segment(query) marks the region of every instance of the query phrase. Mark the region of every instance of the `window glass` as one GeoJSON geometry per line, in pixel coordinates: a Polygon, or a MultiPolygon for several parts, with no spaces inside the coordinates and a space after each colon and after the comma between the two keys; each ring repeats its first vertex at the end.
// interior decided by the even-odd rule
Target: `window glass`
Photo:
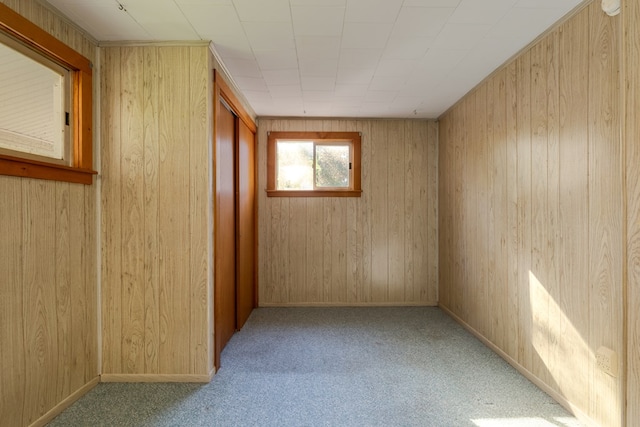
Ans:
{"type": "Polygon", "coordinates": [[[267,144],[267,196],[272,197],[361,197],[361,169],[360,158],[361,136],[359,132],[269,132],[267,144]]]}
{"type": "Polygon", "coordinates": [[[96,173],[93,169],[92,123],[93,67],[90,60],[30,21],[0,1],[0,175],[50,180],[91,185],[96,173]]]}
{"type": "Polygon", "coordinates": [[[277,141],[277,178],[278,182],[277,187],[280,190],[313,190],[313,160],[314,146],[313,142],[303,141],[277,141]]]}
{"type": "Polygon", "coordinates": [[[52,63],[45,65],[22,53],[10,46],[11,42],[3,38],[0,42],[0,100],[0,148],[60,160],[65,160],[65,91],[66,70],[52,63]]]}
{"type": "Polygon", "coordinates": [[[349,145],[316,145],[316,186],[327,188],[348,188],[350,184],[350,149],[349,145]]]}

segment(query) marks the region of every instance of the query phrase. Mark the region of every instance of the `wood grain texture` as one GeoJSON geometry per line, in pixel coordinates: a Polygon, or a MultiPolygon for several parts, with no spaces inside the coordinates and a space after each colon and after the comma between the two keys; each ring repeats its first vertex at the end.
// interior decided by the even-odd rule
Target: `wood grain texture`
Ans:
{"type": "MultiPolygon", "coordinates": [[[[450,260],[452,255],[453,219],[453,179],[455,175],[455,163],[453,157],[453,146],[452,139],[454,139],[452,125],[452,114],[443,117],[439,123],[438,180],[438,233],[438,250],[439,260],[450,260]]],[[[442,266],[438,270],[439,296],[439,304],[446,307],[453,307],[449,291],[454,288],[453,279],[453,263],[447,261],[438,263],[442,266]]]]}
{"type": "Polygon", "coordinates": [[[547,47],[549,43],[549,39],[545,39],[531,49],[531,158],[532,166],[531,189],[532,198],[531,205],[531,265],[529,285],[529,289],[532,320],[532,335],[533,355],[531,367],[533,374],[545,382],[549,382],[549,374],[545,362],[549,360],[548,337],[548,327],[549,294],[545,287],[549,282],[548,277],[550,272],[547,265],[547,244],[550,238],[547,233],[547,221],[548,201],[547,197],[548,181],[547,169],[548,165],[548,133],[547,128],[548,124],[547,75],[547,47]]]}
{"type": "MultiPolygon", "coordinates": [[[[589,68],[588,97],[594,101],[589,104],[589,126],[588,130],[589,148],[589,222],[589,291],[591,312],[589,334],[590,347],[601,346],[619,349],[619,340],[623,335],[623,287],[609,285],[622,283],[622,269],[619,264],[623,257],[623,213],[619,206],[624,203],[620,190],[623,180],[621,168],[622,145],[619,139],[621,124],[619,107],[621,103],[620,82],[607,77],[617,74],[620,68],[618,49],[620,42],[618,18],[612,19],[601,13],[598,7],[591,7],[589,17],[592,29],[589,40],[591,63],[595,65],[589,68]]],[[[594,363],[590,365],[590,412],[604,425],[613,425],[623,418],[624,408],[617,403],[624,400],[624,382],[601,371],[594,363]]],[[[617,372],[624,372],[622,350],[617,361],[617,372]]]]}
{"type": "Polygon", "coordinates": [[[0,350],[2,365],[0,365],[1,373],[0,379],[3,391],[0,395],[2,412],[2,419],[13,425],[21,425],[25,423],[24,416],[25,392],[34,393],[34,389],[25,383],[27,365],[25,360],[24,347],[25,328],[24,319],[25,314],[23,306],[24,297],[22,257],[22,231],[23,227],[22,212],[22,190],[21,179],[3,177],[0,181],[0,187],[4,202],[0,204],[0,211],[3,219],[0,223],[0,230],[6,238],[0,239],[0,253],[7,255],[0,257],[0,272],[11,280],[4,282],[0,290],[0,316],[2,320],[0,324],[0,350]],[[8,254],[17,254],[12,257],[8,254]]]}
{"type": "Polygon", "coordinates": [[[597,368],[594,355],[601,345],[620,353],[624,348],[622,327],[623,279],[622,176],[617,172],[623,159],[619,144],[620,104],[618,81],[618,20],[605,17],[596,1],[550,33],[487,80],[441,118],[440,152],[453,152],[460,146],[469,147],[469,138],[477,145],[477,138],[486,140],[489,156],[440,156],[440,180],[457,182],[463,188],[440,192],[440,271],[457,280],[440,280],[441,304],[571,406],[597,424],[611,426],[621,425],[624,405],[623,378],[609,376],[597,368]],[[470,179],[460,170],[479,171],[487,167],[489,172],[488,192],[484,195],[480,179],[470,179]],[[484,282],[481,268],[486,238],[488,242],[488,282],[484,282]],[[477,206],[476,218],[487,217],[487,224],[469,217],[470,209],[463,206],[477,206]],[[489,296],[489,310],[477,294],[486,288],[489,296]],[[469,193],[481,199],[473,203],[464,201],[469,193]],[[485,119],[488,133],[482,137],[485,119]],[[469,108],[469,100],[474,100],[475,108],[469,108]],[[477,225],[478,232],[468,232],[477,225]]]}
{"type": "Polygon", "coordinates": [[[208,113],[210,109],[209,82],[211,78],[208,62],[208,51],[199,47],[190,47],[188,52],[189,70],[189,97],[188,101],[189,115],[189,125],[188,129],[190,141],[189,148],[189,215],[190,219],[189,228],[190,275],[189,279],[191,301],[190,314],[191,350],[189,360],[191,373],[210,372],[208,335],[209,331],[208,313],[211,305],[208,283],[210,269],[208,243],[208,227],[209,179],[210,169],[207,161],[209,154],[209,139],[211,124],[208,113]]]}
{"type": "Polygon", "coordinates": [[[532,202],[531,189],[532,170],[531,155],[531,92],[530,88],[531,80],[531,53],[527,51],[516,59],[516,85],[517,97],[516,101],[517,147],[517,178],[518,196],[517,200],[518,214],[518,286],[518,353],[517,361],[523,366],[532,367],[533,350],[531,345],[533,322],[529,291],[528,286],[530,279],[529,273],[531,269],[531,206],[532,202]]]}
{"type": "Polygon", "coordinates": [[[190,283],[190,270],[189,233],[191,218],[189,192],[184,190],[189,187],[189,178],[191,171],[189,164],[189,147],[192,142],[189,135],[190,117],[186,114],[189,110],[189,48],[158,48],[158,60],[160,79],[165,83],[159,86],[159,106],[158,110],[159,130],[159,187],[161,211],[159,216],[160,298],[160,333],[159,364],[161,373],[190,373],[191,343],[191,332],[188,327],[191,306],[190,283]],[[175,351],[188,348],[189,351],[175,351]],[[185,333],[189,329],[189,334],[185,333]]]}
{"type": "Polygon", "coordinates": [[[396,120],[263,119],[258,122],[259,218],[259,289],[261,305],[379,305],[392,304],[433,305],[437,303],[438,253],[437,158],[437,124],[428,121],[396,120]],[[266,187],[266,136],[267,131],[357,131],[362,133],[362,196],[358,198],[266,198],[263,193],[266,187]]]}
{"type": "MultiPolygon", "coordinates": [[[[20,426],[35,423],[43,424],[62,409],[61,403],[75,400],[95,384],[98,376],[97,359],[97,310],[96,186],[2,176],[0,182],[0,275],[3,279],[0,289],[0,424],[20,426]]],[[[0,0],[6,5],[94,62],[97,48],[79,32],[36,1],[28,0],[17,2],[0,0]]]]}
{"type": "Polygon", "coordinates": [[[430,121],[425,132],[424,128],[413,123],[413,127],[419,129],[413,133],[418,142],[420,164],[426,164],[428,168],[418,168],[422,173],[418,181],[414,181],[412,194],[419,199],[418,213],[415,217],[414,228],[419,231],[414,247],[422,253],[413,259],[419,260],[418,264],[420,268],[412,281],[420,284],[420,299],[428,301],[438,301],[438,286],[434,286],[438,281],[438,272],[439,258],[438,247],[439,235],[438,224],[439,212],[437,200],[438,188],[438,172],[439,144],[432,141],[438,141],[438,126],[436,122],[430,121]],[[426,230],[422,227],[424,214],[426,210],[426,230]],[[422,184],[426,179],[427,185],[426,192],[422,188],[422,184]],[[426,273],[427,281],[421,280],[426,273]],[[427,146],[420,141],[425,141],[426,136],[427,146]],[[420,262],[426,258],[427,264],[420,262]]]}
{"type": "MultiPolygon", "coordinates": [[[[562,313],[558,303],[561,299],[560,290],[560,267],[558,261],[561,250],[559,220],[561,191],[560,174],[560,154],[561,148],[558,141],[559,123],[558,107],[559,103],[558,71],[560,64],[558,57],[558,32],[554,32],[547,37],[546,48],[546,57],[544,66],[546,70],[546,97],[547,115],[546,126],[547,166],[546,171],[547,177],[545,222],[548,239],[544,255],[547,274],[546,281],[540,289],[544,288],[545,295],[544,300],[548,307],[547,325],[548,331],[545,344],[547,361],[542,360],[549,375],[550,381],[556,381],[559,376],[558,356],[560,341],[560,327],[562,320],[562,313]]],[[[576,198],[581,200],[582,192],[578,189],[576,198]]],[[[579,165],[576,170],[581,170],[579,165]]]]}
{"type": "MultiPolygon", "coordinates": [[[[388,208],[388,200],[389,148],[386,122],[380,121],[371,125],[372,157],[371,168],[374,172],[371,177],[371,212],[372,260],[372,291],[371,300],[375,302],[383,302],[389,299],[389,255],[388,232],[389,225],[388,208]]],[[[328,275],[325,279],[331,280],[328,275]]]]}
{"type": "MultiPolygon", "coordinates": [[[[158,351],[160,339],[160,314],[158,309],[160,300],[159,277],[159,217],[160,213],[159,170],[159,148],[158,144],[159,122],[154,118],[158,115],[159,98],[158,53],[156,49],[145,49],[144,54],[144,63],[143,78],[146,83],[143,89],[143,99],[144,103],[142,121],[144,125],[143,137],[144,161],[143,183],[144,205],[144,304],[144,371],[150,374],[155,374],[159,373],[158,351]]],[[[117,333],[116,329],[111,333],[117,333]]]]}
{"type": "Polygon", "coordinates": [[[506,245],[507,255],[507,277],[506,281],[507,303],[506,323],[504,327],[505,339],[505,351],[513,361],[517,359],[520,339],[518,323],[519,313],[519,290],[517,286],[509,286],[509,284],[517,283],[519,271],[518,266],[519,252],[518,239],[519,235],[518,220],[518,181],[517,112],[517,65],[515,61],[507,66],[505,79],[506,113],[506,152],[507,218],[507,241],[506,245]]]}
{"type": "Polygon", "coordinates": [[[591,3],[494,74],[440,119],[440,153],[451,153],[463,148],[463,155],[442,155],[440,165],[440,294],[446,296],[439,303],[530,374],[587,421],[604,426],[623,426],[624,378],[608,376],[597,367],[595,355],[600,345],[624,353],[622,308],[623,280],[622,174],[617,172],[623,159],[620,147],[620,107],[618,73],[619,21],[603,15],[598,2],[591,3]],[[444,191],[447,182],[454,182],[455,191],[444,191]],[[487,281],[484,272],[484,252],[487,258],[487,281]],[[477,148],[487,145],[487,155],[477,148]]]}
{"type": "MultiPolygon", "coordinates": [[[[507,148],[506,125],[506,70],[504,69],[496,74],[494,78],[489,81],[487,86],[487,128],[488,162],[488,235],[486,240],[489,246],[488,255],[488,285],[487,312],[491,314],[487,328],[492,339],[499,347],[505,348],[507,340],[505,327],[509,324],[502,320],[507,318],[509,303],[508,298],[509,294],[507,286],[507,239],[508,214],[507,197],[507,148]]],[[[477,229],[482,229],[481,224],[477,229]]]]}
{"type": "Polygon", "coordinates": [[[625,182],[625,201],[626,232],[624,243],[626,247],[626,267],[623,278],[626,284],[623,295],[625,305],[627,346],[626,361],[627,365],[626,408],[626,422],[630,425],[640,419],[640,167],[640,96],[640,29],[638,25],[640,21],[640,4],[636,2],[623,2],[621,16],[622,52],[622,103],[623,107],[622,124],[625,182]]]}
{"type": "Polygon", "coordinates": [[[589,190],[589,176],[598,170],[589,167],[588,159],[592,154],[589,149],[587,129],[589,98],[597,103],[596,99],[588,97],[587,74],[591,68],[589,61],[589,17],[587,13],[581,13],[559,29],[559,56],[561,69],[559,87],[562,94],[559,112],[560,124],[560,147],[554,152],[560,161],[560,171],[555,175],[559,193],[555,193],[559,216],[554,236],[558,261],[552,268],[555,279],[550,308],[550,322],[553,326],[553,332],[550,336],[555,380],[568,399],[581,407],[588,407],[589,355],[587,346],[589,321],[585,307],[589,307],[589,249],[589,220],[592,216],[588,202],[596,194],[589,190]],[[580,181],[574,177],[584,177],[580,181]]]}
{"type": "MultiPolygon", "coordinates": [[[[456,246],[460,264],[463,268],[457,271],[456,280],[460,287],[456,299],[460,312],[469,317],[475,317],[482,309],[486,309],[486,299],[487,287],[471,287],[471,278],[467,276],[473,271],[478,274],[477,280],[486,284],[486,246],[478,259],[470,254],[479,238],[477,223],[486,224],[487,211],[483,209],[483,217],[478,219],[478,199],[486,203],[486,197],[479,197],[474,190],[474,178],[478,180],[477,189],[486,193],[486,162],[479,164],[481,166],[472,170],[466,169],[459,169],[457,181],[455,208],[463,226],[459,232],[469,237],[468,241],[460,240],[456,246]],[[480,297],[477,313],[473,310],[472,302],[480,297]],[[464,294],[470,298],[461,298],[464,294]]],[[[462,114],[469,119],[467,125],[458,130],[458,136],[460,143],[457,156],[466,165],[476,156],[486,156],[486,148],[480,145],[479,140],[485,145],[484,136],[486,128],[481,125],[486,122],[486,113],[477,117],[479,126],[473,126],[468,113],[475,111],[479,98],[476,94],[472,94],[461,105],[462,114]]],[[[486,105],[480,105],[479,112],[486,112],[486,105]]],[[[486,332],[484,317],[482,330],[486,332]]],[[[481,246],[485,243],[487,239],[482,239],[481,246]]]]}
{"type": "Polygon", "coordinates": [[[107,374],[152,375],[210,375],[210,312],[209,277],[210,266],[209,239],[209,148],[211,132],[209,128],[211,79],[207,47],[201,46],[115,46],[102,49],[102,133],[101,137],[102,183],[102,247],[103,355],[102,372],[107,374]]]}
{"type": "Polygon", "coordinates": [[[465,283],[463,275],[465,274],[465,261],[464,246],[465,240],[460,237],[465,235],[465,230],[461,227],[455,225],[464,223],[464,213],[462,196],[464,184],[464,160],[464,150],[466,122],[468,119],[464,113],[465,108],[464,103],[471,102],[469,98],[465,98],[459,110],[454,110],[452,117],[453,136],[451,141],[453,148],[453,161],[456,172],[453,177],[454,185],[453,192],[451,193],[453,214],[452,235],[452,246],[451,257],[448,261],[453,263],[452,282],[453,286],[450,293],[451,303],[451,307],[455,307],[455,313],[462,313],[464,310],[464,305],[465,301],[461,297],[461,290],[464,290],[465,283]]]}
{"type": "Polygon", "coordinates": [[[122,324],[121,332],[122,352],[121,362],[123,373],[136,373],[136,369],[144,365],[144,287],[138,285],[144,283],[145,270],[144,265],[144,198],[138,195],[143,194],[144,184],[143,164],[144,160],[144,122],[138,119],[143,115],[144,102],[143,81],[144,53],[142,48],[121,49],[120,65],[121,79],[129,85],[128,89],[121,92],[120,101],[121,133],[126,139],[126,143],[121,144],[120,178],[121,182],[121,205],[126,208],[121,211],[122,228],[121,233],[121,244],[122,292],[121,296],[122,324]]]}
{"type": "Polygon", "coordinates": [[[102,267],[101,271],[102,329],[102,361],[101,372],[121,372],[121,306],[121,286],[111,286],[110,283],[120,283],[122,275],[121,262],[121,231],[122,226],[121,189],[121,131],[121,120],[120,97],[110,94],[118,94],[121,89],[120,48],[102,49],[101,110],[102,114],[101,139],[101,247],[102,267]],[[110,354],[119,355],[111,358],[110,354]]]}

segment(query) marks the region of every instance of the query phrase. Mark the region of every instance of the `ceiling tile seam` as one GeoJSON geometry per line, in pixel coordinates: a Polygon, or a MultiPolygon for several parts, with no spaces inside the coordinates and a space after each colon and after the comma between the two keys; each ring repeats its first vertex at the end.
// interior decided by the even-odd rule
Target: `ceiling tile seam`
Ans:
{"type": "Polygon", "coordinates": [[[113,0],[113,2],[117,5],[118,9],[126,14],[139,26],[142,31],[146,34],[153,40],[154,38],[141,23],[130,14],[123,4],[122,4],[117,0],[113,0]]]}
{"type": "Polygon", "coordinates": [[[205,40],[198,30],[195,28],[191,21],[186,15],[183,10],[180,6],[181,5],[176,2],[176,0],[172,0],[174,4],[178,9],[182,15],[182,16],[196,35],[198,36],[200,40],[205,40]]]}
{"type": "MultiPolygon", "coordinates": [[[[240,19],[240,15],[236,5],[235,0],[231,1],[234,11],[242,29],[243,34],[249,45],[250,51],[257,63],[257,56],[253,46],[247,32],[245,25],[242,24],[248,21],[243,21],[240,19]]],[[[260,73],[261,78],[267,88],[269,88],[264,77],[263,71],[258,62],[258,69],[260,73]]],[[[270,91],[269,92],[270,97],[273,101],[273,98],[270,91]]],[[[219,61],[221,62],[223,58],[219,57],[219,61]]],[[[237,87],[242,90],[239,85],[237,87]]]]}
{"type": "MultiPolygon", "coordinates": [[[[403,0],[401,5],[397,12],[390,32],[386,39],[384,47],[382,47],[381,54],[376,63],[375,69],[369,82],[367,86],[367,92],[374,92],[375,90],[371,89],[371,85],[372,85],[376,75],[376,73],[380,67],[381,62],[385,51],[389,45],[390,40],[394,30],[398,22],[398,19],[403,8],[406,0],[403,0]]],[[[391,102],[392,102],[398,97],[399,89],[396,94],[391,102]]],[[[405,79],[403,86],[406,85],[407,80],[405,79]]],[[[346,12],[346,6],[345,8],[345,14],[346,12]]],[[[366,93],[365,98],[366,100],[366,93]]]]}
{"type": "MultiPolygon", "coordinates": [[[[435,44],[435,42],[445,29],[446,25],[450,20],[452,16],[453,16],[460,6],[462,2],[459,2],[455,7],[447,19],[447,21],[441,27],[437,33],[433,38],[434,42],[435,44]]],[[[464,49],[468,52],[462,56],[456,63],[456,64],[460,64],[461,63],[471,54],[472,50],[473,49],[464,49]]],[[[427,54],[429,50],[433,50],[435,48],[431,47],[427,50],[427,51],[423,57],[424,58],[427,54]]],[[[458,66],[457,65],[454,67],[451,68],[453,69],[458,66]]]]}
{"type": "MultiPolygon", "coordinates": [[[[289,3],[289,11],[291,22],[293,37],[295,53],[296,53],[296,58],[298,77],[298,84],[300,92],[300,99],[303,110],[302,113],[306,116],[306,109],[304,101],[304,95],[302,81],[302,69],[300,61],[300,55],[298,49],[298,40],[295,33],[295,28],[294,23],[292,5],[290,0],[289,3]]],[[[267,86],[269,89],[270,95],[271,91],[268,84],[267,86]]],[[[272,101],[274,99],[271,95],[272,101]]]]}

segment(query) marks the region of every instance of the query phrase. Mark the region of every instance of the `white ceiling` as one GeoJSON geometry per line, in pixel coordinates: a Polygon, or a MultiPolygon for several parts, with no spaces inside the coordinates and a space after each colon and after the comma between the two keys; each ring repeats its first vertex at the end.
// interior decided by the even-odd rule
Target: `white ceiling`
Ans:
{"type": "Polygon", "coordinates": [[[100,41],[212,40],[216,50],[235,82],[258,116],[403,117],[436,118],[495,69],[584,0],[119,0],[45,0],[100,41]]]}

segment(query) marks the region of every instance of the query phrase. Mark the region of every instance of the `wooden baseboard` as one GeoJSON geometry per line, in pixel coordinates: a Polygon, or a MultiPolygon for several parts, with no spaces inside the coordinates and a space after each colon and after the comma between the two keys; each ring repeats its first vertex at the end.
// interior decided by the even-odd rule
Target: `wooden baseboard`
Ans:
{"type": "Polygon", "coordinates": [[[211,381],[213,377],[214,372],[213,370],[208,374],[201,375],[191,374],[103,374],[99,377],[101,382],[123,382],[134,383],[138,382],[157,383],[182,382],[187,383],[207,383],[211,381]]]}
{"type": "Polygon", "coordinates": [[[304,302],[282,303],[268,303],[260,302],[259,307],[269,308],[270,307],[435,307],[439,304],[436,302],[420,302],[416,303],[412,302],[372,302],[350,303],[320,302],[304,302]]]}
{"type": "Polygon", "coordinates": [[[525,377],[539,388],[549,395],[568,411],[572,414],[588,427],[599,427],[599,425],[580,409],[574,405],[527,369],[485,337],[478,331],[472,327],[454,313],[446,306],[438,305],[441,309],[463,327],[477,338],[485,345],[506,361],[525,377]]]}
{"type": "Polygon", "coordinates": [[[74,392],[55,406],[36,421],[29,426],[31,427],[40,427],[44,426],[79,399],[99,383],[100,377],[97,376],[86,384],[74,392]]]}

